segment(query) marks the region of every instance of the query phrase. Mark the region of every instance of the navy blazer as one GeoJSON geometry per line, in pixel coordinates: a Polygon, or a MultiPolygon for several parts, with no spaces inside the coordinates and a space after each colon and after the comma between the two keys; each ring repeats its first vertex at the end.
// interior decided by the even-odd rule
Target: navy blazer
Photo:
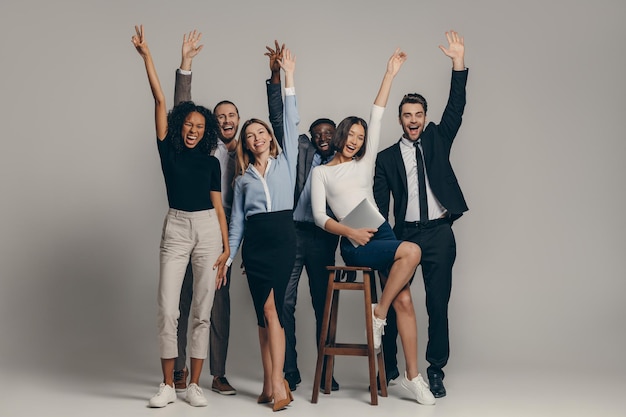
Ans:
{"type": "MultiPolygon", "coordinates": [[[[462,122],[462,116],[466,102],[466,88],[468,69],[462,71],[452,71],[452,78],[449,98],[440,123],[436,124],[432,122],[428,123],[420,138],[422,146],[425,166],[431,189],[438,200],[447,210],[453,221],[460,217],[468,208],[449,159],[452,144],[462,122]]],[[[391,194],[394,201],[394,216],[395,220],[394,231],[398,239],[402,236],[408,200],[406,171],[398,142],[380,152],[377,157],[374,181],[374,197],[382,215],[388,220],[391,194]]]]}

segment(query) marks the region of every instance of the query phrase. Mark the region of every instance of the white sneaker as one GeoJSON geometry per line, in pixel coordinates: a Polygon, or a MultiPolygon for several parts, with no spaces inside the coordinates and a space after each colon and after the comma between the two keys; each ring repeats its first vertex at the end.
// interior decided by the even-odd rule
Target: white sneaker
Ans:
{"type": "Polygon", "coordinates": [[[428,384],[422,378],[421,374],[419,374],[414,378],[412,380],[408,380],[406,371],[402,380],[401,385],[411,393],[418,403],[425,405],[434,405],[436,401],[435,398],[429,388],[428,384]]]}
{"type": "Polygon", "coordinates": [[[204,394],[202,389],[195,383],[191,383],[187,388],[186,393],[186,399],[192,406],[197,407],[204,407],[208,405],[208,402],[204,394]]]}
{"type": "Polygon", "coordinates": [[[158,393],[152,397],[149,401],[149,406],[155,408],[161,408],[166,406],[167,404],[172,403],[176,400],[176,393],[174,387],[161,382],[158,393]]]}
{"type": "Polygon", "coordinates": [[[377,304],[371,304],[372,312],[373,333],[374,345],[374,349],[379,351],[381,343],[382,337],[384,333],[384,326],[386,326],[386,319],[379,319],[374,315],[374,311],[377,304]]]}

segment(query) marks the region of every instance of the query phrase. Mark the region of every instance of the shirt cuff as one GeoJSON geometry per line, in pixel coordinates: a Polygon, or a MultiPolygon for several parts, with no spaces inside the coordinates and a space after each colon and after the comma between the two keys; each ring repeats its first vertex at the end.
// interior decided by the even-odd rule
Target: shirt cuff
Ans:
{"type": "Polygon", "coordinates": [[[177,69],[178,73],[179,73],[183,75],[190,75],[193,73],[189,70],[184,70],[179,68],[177,69]]]}
{"type": "Polygon", "coordinates": [[[285,88],[285,95],[288,96],[292,95],[291,96],[295,95],[295,87],[287,87],[289,88],[285,88]]]}

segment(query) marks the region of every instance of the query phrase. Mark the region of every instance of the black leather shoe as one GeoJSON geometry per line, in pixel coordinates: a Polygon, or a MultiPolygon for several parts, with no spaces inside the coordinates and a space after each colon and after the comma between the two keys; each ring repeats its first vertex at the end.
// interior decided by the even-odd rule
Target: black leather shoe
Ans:
{"type": "Polygon", "coordinates": [[[429,382],[430,390],[435,398],[440,398],[446,396],[446,391],[445,387],[443,383],[443,374],[439,373],[433,373],[428,376],[429,382]]]}
{"type": "MultiPolygon", "coordinates": [[[[388,387],[390,382],[391,381],[397,379],[400,375],[397,367],[390,371],[386,371],[386,381],[388,387]]],[[[379,374],[377,374],[377,388],[379,392],[381,389],[380,385],[379,374]]]]}
{"type": "Polygon", "coordinates": [[[285,379],[287,380],[289,387],[290,391],[295,391],[297,387],[297,385],[301,383],[301,377],[299,371],[294,371],[296,372],[289,372],[285,373],[285,379]]]}
{"type": "MultiPolygon", "coordinates": [[[[340,388],[338,383],[333,376],[331,382],[331,391],[338,391],[339,389],[340,388]]],[[[323,385],[324,383],[325,377],[323,374],[320,386],[320,391],[325,391],[325,386],[323,385]]]]}

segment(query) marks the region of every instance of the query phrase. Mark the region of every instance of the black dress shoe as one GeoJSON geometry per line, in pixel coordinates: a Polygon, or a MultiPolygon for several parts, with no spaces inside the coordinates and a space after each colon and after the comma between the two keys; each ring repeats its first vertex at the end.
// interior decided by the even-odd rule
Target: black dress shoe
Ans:
{"type": "Polygon", "coordinates": [[[446,391],[445,387],[443,383],[443,374],[439,373],[434,373],[429,375],[428,379],[429,379],[430,390],[435,398],[440,398],[446,396],[446,391]]]}
{"type": "Polygon", "coordinates": [[[289,372],[285,373],[285,378],[288,382],[289,388],[291,391],[295,391],[297,387],[297,385],[301,383],[301,377],[299,372],[298,370],[294,372],[289,372]]]}
{"type": "MultiPolygon", "coordinates": [[[[397,367],[390,371],[386,371],[386,381],[388,387],[390,382],[391,381],[397,379],[400,375],[397,367]]],[[[380,385],[379,374],[377,374],[377,388],[379,392],[381,389],[380,385]]]]}
{"type": "MultiPolygon", "coordinates": [[[[338,383],[333,376],[331,382],[331,391],[338,391],[339,389],[340,388],[338,383]]],[[[324,383],[325,377],[323,374],[322,377],[320,385],[320,391],[325,391],[325,387],[324,383]]]]}

